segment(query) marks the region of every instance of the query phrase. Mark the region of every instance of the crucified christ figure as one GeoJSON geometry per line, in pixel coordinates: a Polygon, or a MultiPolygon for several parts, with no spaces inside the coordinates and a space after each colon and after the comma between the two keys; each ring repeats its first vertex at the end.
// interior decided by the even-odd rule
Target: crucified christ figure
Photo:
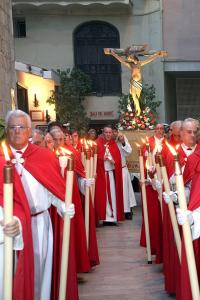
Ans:
{"type": "Polygon", "coordinates": [[[119,61],[126,66],[131,69],[130,89],[130,93],[132,97],[134,104],[136,115],[140,115],[141,111],[140,104],[139,102],[142,89],[142,67],[147,64],[159,57],[163,57],[167,56],[167,52],[165,51],[146,51],[146,49],[147,45],[132,45],[132,46],[125,49],[104,48],[104,53],[107,55],[111,55],[117,59],[119,61]],[[141,59],[140,61],[139,57],[148,57],[145,59],[141,59]]]}

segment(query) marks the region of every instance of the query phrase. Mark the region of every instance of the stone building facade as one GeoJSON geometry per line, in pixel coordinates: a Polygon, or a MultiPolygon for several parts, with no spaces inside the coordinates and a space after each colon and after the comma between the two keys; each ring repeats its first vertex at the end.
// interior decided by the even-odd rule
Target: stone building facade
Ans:
{"type": "MultiPolygon", "coordinates": [[[[199,22],[200,4],[199,0],[188,1],[182,0],[171,1],[165,0],[90,0],[86,1],[82,0],[65,1],[53,0],[12,0],[14,21],[21,21],[26,27],[26,35],[20,38],[15,36],[15,52],[17,61],[46,69],[66,69],[80,64],[92,73],[95,80],[102,78],[101,83],[105,85],[109,82],[105,80],[105,66],[97,61],[102,58],[98,50],[98,45],[105,46],[105,27],[113,29],[117,38],[113,42],[111,35],[110,44],[123,48],[133,44],[148,44],[150,49],[165,49],[169,54],[167,58],[158,60],[144,67],[143,74],[144,83],[153,84],[156,89],[156,99],[162,101],[158,111],[160,121],[170,122],[176,119],[182,119],[189,116],[200,118],[200,92],[199,88],[200,76],[200,39],[199,22]],[[87,53],[81,56],[80,51],[77,58],[77,49],[84,49],[86,40],[89,47],[83,50],[87,53]],[[102,24],[102,30],[97,29],[102,24]]],[[[116,120],[118,115],[118,104],[120,88],[126,95],[129,90],[130,70],[120,65],[119,73],[120,79],[117,90],[113,90],[109,93],[104,93],[97,91],[88,97],[84,103],[92,124],[116,120]]],[[[31,104],[35,94],[33,85],[27,101],[31,104]]],[[[43,98],[38,90],[38,97],[43,98]]],[[[106,32],[107,36],[111,33],[106,32]]]]}
{"type": "Polygon", "coordinates": [[[0,3],[0,61],[0,117],[5,117],[7,111],[12,108],[15,104],[14,97],[15,99],[15,81],[14,56],[13,36],[12,31],[12,19],[11,0],[1,0],[0,3]]]}

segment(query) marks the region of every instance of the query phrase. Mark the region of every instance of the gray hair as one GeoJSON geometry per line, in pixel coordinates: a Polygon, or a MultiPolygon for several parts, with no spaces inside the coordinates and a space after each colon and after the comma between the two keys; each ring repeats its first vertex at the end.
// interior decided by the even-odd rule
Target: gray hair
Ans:
{"type": "Polygon", "coordinates": [[[32,135],[33,137],[34,133],[35,133],[39,134],[43,139],[44,137],[45,136],[43,131],[39,129],[35,128],[34,130],[33,128],[32,135]]]}
{"type": "Polygon", "coordinates": [[[182,126],[181,129],[182,131],[184,127],[185,128],[188,122],[189,123],[194,123],[197,127],[198,129],[199,127],[199,121],[197,119],[191,118],[187,118],[182,122],[182,126]]]}
{"type": "Polygon", "coordinates": [[[7,130],[9,122],[11,118],[16,117],[16,118],[21,117],[22,117],[26,118],[27,122],[27,126],[30,128],[31,128],[31,124],[32,124],[30,116],[28,114],[21,110],[16,110],[12,111],[8,111],[8,112],[5,119],[5,127],[7,130]]]}
{"type": "Polygon", "coordinates": [[[179,120],[175,121],[174,121],[170,124],[170,128],[173,129],[174,127],[179,128],[183,127],[182,126],[183,121],[179,120]]]}

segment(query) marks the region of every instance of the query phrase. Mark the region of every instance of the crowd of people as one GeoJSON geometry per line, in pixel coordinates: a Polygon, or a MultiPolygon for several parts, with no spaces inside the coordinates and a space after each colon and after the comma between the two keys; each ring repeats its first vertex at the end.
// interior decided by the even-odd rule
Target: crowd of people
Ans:
{"type": "MultiPolygon", "coordinates": [[[[116,225],[118,221],[132,218],[132,209],[136,204],[135,197],[132,187],[129,173],[126,164],[126,156],[131,153],[132,149],[126,137],[119,133],[116,128],[113,134],[113,129],[107,124],[103,129],[101,134],[97,137],[95,129],[88,130],[87,139],[96,143],[98,151],[96,173],[93,178],[86,177],[84,165],[81,159],[82,144],[77,130],[67,130],[58,122],[50,123],[45,133],[39,129],[32,129],[30,116],[22,111],[17,110],[8,112],[5,120],[6,142],[9,155],[9,162],[13,167],[13,198],[14,204],[13,221],[5,225],[3,208],[4,204],[3,187],[3,170],[6,163],[3,152],[1,148],[0,163],[1,172],[0,181],[0,265],[2,269],[4,256],[3,246],[4,235],[12,237],[14,241],[15,259],[13,289],[13,298],[18,300],[27,299],[39,300],[44,299],[58,299],[60,278],[63,225],[63,218],[67,215],[71,220],[69,253],[66,298],[72,300],[78,299],[78,282],[81,278],[78,274],[88,272],[95,266],[99,264],[99,258],[96,234],[96,226],[116,225]],[[65,191],[67,183],[67,172],[62,173],[58,158],[61,148],[73,153],[74,161],[74,179],[73,183],[72,204],[65,206],[65,191]],[[89,232],[89,242],[87,243],[84,215],[85,196],[87,187],[90,189],[89,232]],[[92,200],[92,188],[95,184],[94,202],[92,200]]],[[[0,299],[2,299],[3,287],[3,270],[0,269],[0,299]]]]}
{"type": "MultiPolygon", "coordinates": [[[[39,129],[32,129],[30,116],[21,110],[9,111],[5,120],[6,142],[9,155],[9,162],[13,167],[13,185],[14,217],[10,223],[4,224],[3,170],[6,163],[3,151],[0,156],[0,268],[3,268],[4,254],[3,247],[4,235],[12,237],[15,256],[13,291],[13,300],[19,300],[32,299],[36,300],[47,299],[58,300],[59,291],[63,232],[63,218],[67,215],[70,219],[70,240],[66,298],[72,300],[78,299],[78,281],[82,281],[80,274],[87,272],[100,263],[99,258],[96,234],[96,227],[101,226],[116,225],[126,219],[132,219],[132,208],[137,205],[125,157],[133,151],[126,137],[114,127],[106,124],[98,137],[95,129],[90,129],[85,138],[85,144],[97,146],[97,160],[96,173],[91,177],[86,176],[86,168],[82,159],[83,145],[77,130],[68,130],[58,122],[50,122],[45,133],[39,129]],[[67,182],[67,173],[59,163],[59,156],[63,149],[73,154],[74,160],[74,174],[72,200],[72,204],[66,206],[64,201],[67,182]],[[89,241],[86,234],[85,220],[86,190],[89,189],[89,241]]],[[[142,147],[142,152],[145,163],[147,205],[151,254],[155,256],[155,262],[159,264],[163,263],[164,280],[166,293],[176,294],[176,299],[185,300],[193,299],[191,290],[183,236],[181,226],[189,222],[193,240],[198,278],[200,278],[200,262],[199,258],[200,244],[200,198],[198,185],[200,180],[200,163],[199,122],[191,117],[182,121],[174,121],[168,128],[163,124],[157,124],[154,133],[142,147]],[[168,144],[174,147],[179,155],[179,159],[183,174],[188,210],[179,209],[179,197],[176,186],[176,177],[173,160],[173,156],[168,148],[168,144]],[[163,182],[157,173],[155,156],[159,153],[163,157],[167,170],[171,191],[164,191],[163,182]],[[171,200],[177,213],[176,220],[179,225],[179,229],[182,245],[180,258],[175,241],[173,228],[168,207],[171,200]],[[148,160],[151,155],[151,165],[148,160]]],[[[147,239],[143,214],[142,219],[140,246],[147,247],[147,239]]],[[[0,299],[2,299],[3,285],[3,270],[0,270],[0,299]]]]}
{"type": "MultiPolygon", "coordinates": [[[[187,118],[183,121],[173,121],[170,125],[166,133],[164,124],[157,124],[154,136],[151,137],[146,145],[142,148],[144,160],[148,160],[149,152],[152,156],[152,165],[145,168],[146,174],[145,186],[146,185],[149,228],[150,244],[151,254],[155,256],[155,262],[159,264],[163,263],[164,281],[164,288],[167,293],[176,295],[176,299],[185,300],[199,299],[199,295],[196,299],[190,285],[192,279],[189,277],[188,266],[191,262],[187,263],[185,246],[188,241],[184,239],[182,227],[186,222],[189,222],[193,243],[193,249],[195,257],[198,282],[200,279],[200,262],[199,258],[200,226],[200,216],[199,187],[198,187],[200,175],[199,171],[200,161],[199,129],[200,130],[198,119],[187,118]],[[177,192],[176,179],[177,175],[175,171],[174,157],[168,145],[171,145],[178,154],[185,187],[185,193],[187,201],[187,210],[184,210],[179,207],[179,196],[177,192]],[[165,191],[162,180],[158,180],[158,172],[155,166],[155,154],[161,154],[166,166],[171,191],[165,191]],[[175,241],[175,236],[170,215],[169,205],[172,201],[176,215],[176,220],[181,241],[180,254],[175,241]],[[160,192],[164,191],[162,195],[161,202],[159,198],[160,192]]],[[[143,217],[140,244],[143,247],[147,247],[147,241],[145,231],[145,221],[143,217]]],[[[198,291],[199,287],[195,287],[198,291]]]]}

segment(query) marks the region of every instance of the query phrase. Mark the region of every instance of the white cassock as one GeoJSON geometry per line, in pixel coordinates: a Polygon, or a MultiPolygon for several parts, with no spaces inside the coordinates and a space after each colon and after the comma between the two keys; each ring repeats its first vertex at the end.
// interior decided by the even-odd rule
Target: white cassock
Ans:
{"type": "MultiPolygon", "coordinates": [[[[16,150],[11,147],[11,149],[16,159],[15,166],[21,178],[21,180],[29,205],[31,213],[32,232],[34,256],[34,300],[50,300],[51,286],[52,267],[53,249],[53,234],[51,221],[48,210],[51,204],[57,207],[57,211],[61,216],[64,214],[65,206],[64,202],[57,198],[51,193],[43,186],[25,169],[20,161],[22,154],[16,152],[16,150]]],[[[25,148],[20,151],[24,152],[26,150],[26,146],[25,148]]]]}
{"type": "MultiPolygon", "coordinates": [[[[110,188],[110,196],[107,189],[106,209],[106,219],[103,221],[110,222],[116,222],[117,220],[116,201],[116,197],[115,180],[113,172],[115,168],[115,165],[110,162],[109,160],[105,160],[104,162],[105,174],[106,179],[106,183],[107,187],[109,184],[110,188]]],[[[113,160],[112,156],[108,148],[107,148],[105,153],[111,161],[112,160],[113,160]]]]}
{"type": "MultiPolygon", "coordinates": [[[[0,224],[0,299],[3,299],[3,277],[4,259],[4,235],[3,228],[0,224]]],[[[14,238],[13,241],[13,250],[18,250],[18,251],[23,249],[24,245],[23,243],[22,230],[20,221],[19,220],[20,225],[20,231],[19,235],[14,238]]],[[[0,221],[3,220],[3,209],[0,205],[0,221]]],[[[16,219],[20,220],[18,218],[16,219]]],[[[16,258],[17,260],[17,257],[16,258]]]]}
{"type": "Polygon", "coordinates": [[[126,160],[126,156],[130,155],[132,152],[132,148],[128,141],[128,139],[124,136],[125,141],[125,145],[123,146],[121,142],[117,142],[118,147],[120,151],[122,163],[122,171],[123,189],[123,193],[124,207],[124,211],[125,213],[129,213],[131,208],[137,205],[134,192],[133,189],[129,172],[127,167],[126,160]]]}

